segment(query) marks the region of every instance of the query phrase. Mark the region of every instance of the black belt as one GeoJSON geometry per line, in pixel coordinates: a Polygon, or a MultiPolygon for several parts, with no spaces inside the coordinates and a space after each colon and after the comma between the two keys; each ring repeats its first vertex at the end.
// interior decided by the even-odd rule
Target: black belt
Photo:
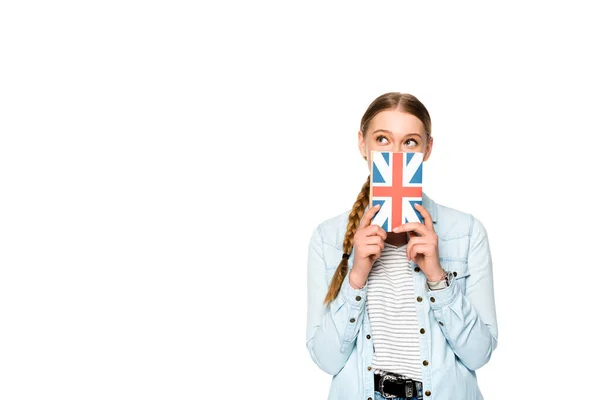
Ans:
{"type": "Polygon", "coordinates": [[[375,391],[379,391],[384,397],[392,398],[393,397],[403,397],[409,399],[416,397],[422,400],[422,382],[409,379],[403,379],[393,374],[383,374],[385,375],[374,374],[374,387],[375,391]]]}

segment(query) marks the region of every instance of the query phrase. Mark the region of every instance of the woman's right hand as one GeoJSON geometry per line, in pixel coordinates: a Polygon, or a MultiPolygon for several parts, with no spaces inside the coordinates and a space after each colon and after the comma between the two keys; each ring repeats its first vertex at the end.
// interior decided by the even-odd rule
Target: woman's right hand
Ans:
{"type": "Polygon", "coordinates": [[[354,236],[354,263],[350,273],[351,286],[356,289],[364,287],[373,264],[377,258],[379,258],[384,247],[384,241],[387,236],[387,232],[379,226],[370,224],[376,212],[381,208],[379,204],[370,208],[364,215],[354,236]]]}

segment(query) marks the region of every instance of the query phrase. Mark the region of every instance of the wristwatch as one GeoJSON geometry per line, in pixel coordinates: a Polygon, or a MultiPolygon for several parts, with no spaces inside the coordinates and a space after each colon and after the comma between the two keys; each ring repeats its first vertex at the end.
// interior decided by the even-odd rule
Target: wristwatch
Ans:
{"type": "Polygon", "coordinates": [[[448,276],[450,275],[448,271],[444,270],[444,274],[443,278],[439,281],[427,281],[427,284],[430,290],[439,290],[447,287],[450,286],[450,279],[452,279],[448,276]]]}

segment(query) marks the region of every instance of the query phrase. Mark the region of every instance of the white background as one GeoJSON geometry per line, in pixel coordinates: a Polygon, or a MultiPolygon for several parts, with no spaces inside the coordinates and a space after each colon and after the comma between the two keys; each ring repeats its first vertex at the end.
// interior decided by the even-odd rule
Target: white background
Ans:
{"type": "Polygon", "coordinates": [[[597,171],[599,69],[597,16],[588,3],[438,3],[417,6],[412,2],[223,2],[218,5],[171,1],[37,2],[2,2],[0,16],[0,399],[207,399],[211,398],[326,399],[330,377],[316,367],[305,348],[306,298],[306,259],[309,235],[317,224],[350,208],[369,171],[357,148],[356,134],[363,111],[376,96],[392,90],[415,94],[429,109],[433,122],[434,152],[425,165],[425,190],[436,202],[471,213],[485,223],[492,251],[500,343],[488,364],[476,372],[485,399],[559,399],[595,392],[594,360],[599,356],[596,343],[598,262],[596,243],[598,218],[597,171]]]}

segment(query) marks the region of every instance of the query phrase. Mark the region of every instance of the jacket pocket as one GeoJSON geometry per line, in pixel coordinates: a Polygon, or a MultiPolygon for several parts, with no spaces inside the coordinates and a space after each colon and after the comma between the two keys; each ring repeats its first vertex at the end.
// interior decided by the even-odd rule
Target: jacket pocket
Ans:
{"type": "Polygon", "coordinates": [[[338,266],[342,258],[343,253],[342,250],[332,246],[325,243],[323,246],[323,254],[325,265],[326,270],[335,270],[338,266]]]}

